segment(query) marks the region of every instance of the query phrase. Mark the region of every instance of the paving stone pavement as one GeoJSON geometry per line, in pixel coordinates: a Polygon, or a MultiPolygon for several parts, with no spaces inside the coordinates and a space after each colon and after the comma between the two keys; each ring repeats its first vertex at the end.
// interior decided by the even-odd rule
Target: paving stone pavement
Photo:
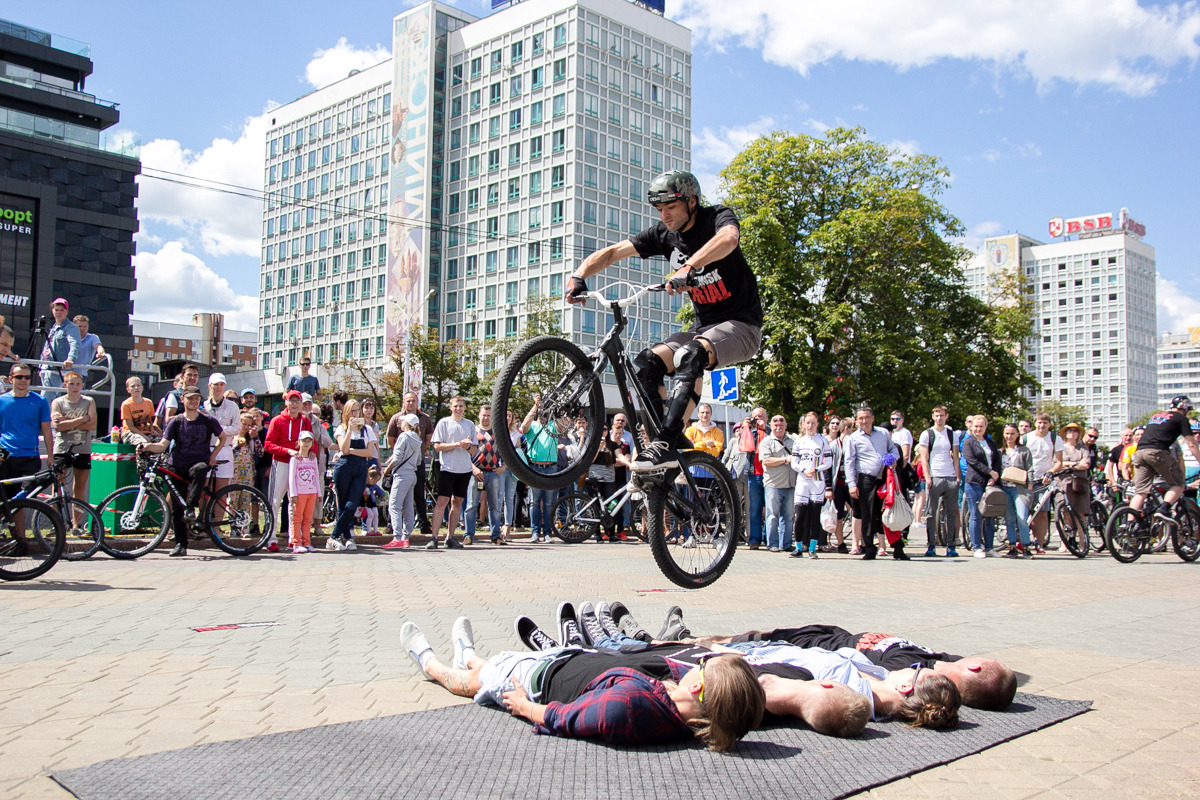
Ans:
{"type": "Polygon", "coordinates": [[[209,551],[182,560],[155,553],[133,563],[98,557],[83,563],[61,562],[39,581],[0,584],[0,611],[6,621],[0,656],[0,798],[67,798],[45,771],[223,740],[463,703],[419,677],[397,645],[399,625],[409,618],[424,628],[436,650],[449,655],[449,626],[460,613],[471,617],[482,655],[519,647],[511,620],[524,612],[549,626],[559,600],[622,599],[653,633],[670,605],[680,605],[695,632],[725,632],[816,622],[835,623],[853,630],[890,630],[950,652],[998,656],[1021,674],[1023,691],[1094,701],[1094,711],[999,747],[867,792],[870,798],[1065,798],[1200,797],[1200,700],[1181,690],[1200,664],[1200,639],[1190,627],[1200,616],[1200,568],[1161,554],[1124,566],[1107,557],[1050,555],[1032,561],[920,558],[904,563],[828,555],[816,561],[741,549],[726,576],[705,590],[682,592],[664,580],[643,544],[530,545],[519,542],[510,547],[475,546],[462,551],[385,551],[366,545],[356,553],[278,554],[236,559],[209,551]],[[190,628],[236,622],[277,622],[275,626],[201,632],[190,628]]]}

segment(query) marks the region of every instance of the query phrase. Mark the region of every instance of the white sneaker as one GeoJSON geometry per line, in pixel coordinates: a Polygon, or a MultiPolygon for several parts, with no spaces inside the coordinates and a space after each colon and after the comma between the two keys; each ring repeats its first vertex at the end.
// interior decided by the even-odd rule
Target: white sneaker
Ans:
{"type": "Polygon", "coordinates": [[[314,553],[317,552],[317,548],[311,545],[307,545],[309,546],[305,546],[306,552],[310,553],[314,553]]]}
{"type": "Polygon", "coordinates": [[[458,617],[452,627],[452,640],[454,653],[452,667],[456,669],[466,669],[469,656],[475,653],[473,630],[470,620],[466,617],[458,617]]]}
{"type": "Polygon", "coordinates": [[[309,552],[305,547],[300,545],[296,545],[291,548],[291,552],[294,554],[301,554],[309,552]]]}
{"type": "Polygon", "coordinates": [[[325,547],[326,550],[333,551],[339,551],[345,549],[343,545],[339,541],[339,540],[331,536],[327,540],[325,547]]]}
{"type": "Polygon", "coordinates": [[[354,540],[352,539],[348,539],[341,549],[349,551],[354,551],[358,549],[354,540]]]}
{"type": "Polygon", "coordinates": [[[973,551],[973,557],[978,559],[982,559],[987,557],[987,553],[981,548],[973,551]]]}

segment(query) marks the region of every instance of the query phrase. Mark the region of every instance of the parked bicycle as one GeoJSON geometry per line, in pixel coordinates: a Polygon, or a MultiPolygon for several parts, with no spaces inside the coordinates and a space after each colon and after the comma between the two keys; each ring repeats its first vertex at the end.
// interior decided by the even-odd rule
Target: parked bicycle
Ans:
{"type": "MultiPolygon", "coordinates": [[[[1073,556],[1084,559],[1090,550],[1100,551],[1103,546],[1103,539],[1094,543],[1095,532],[1092,528],[1091,514],[1086,524],[1078,511],[1073,508],[1058,481],[1054,479],[1041,495],[1037,503],[1029,509],[1025,522],[1032,527],[1033,520],[1043,511],[1050,512],[1053,529],[1062,543],[1073,556]]],[[[959,524],[965,550],[971,549],[969,532],[967,526],[970,514],[969,500],[964,496],[959,508],[959,524]]],[[[999,529],[1006,524],[1005,517],[998,517],[991,520],[999,529]]],[[[938,523],[944,525],[944,520],[938,523]]]]}
{"type": "MultiPolygon", "coordinates": [[[[494,419],[505,419],[510,408],[521,419],[540,397],[526,443],[555,451],[578,417],[588,422],[583,439],[563,464],[534,468],[521,459],[508,436],[496,437],[496,448],[517,477],[535,489],[561,489],[571,484],[589,468],[597,452],[606,415],[602,387],[604,371],[611,366],[623,408],[629,419],[637,419],[644,439],[657,437],[661,426],[658,398],[651,402],[637,378],[621,337],[628,324],[626,309],[651,292],[665,291],[664,283],[636,288],[630,296],[609,301],[596,291],[579,296],[585,301],[599,301],[609,306],[613,324],[598,348],[589,355],[564,337],[539,336],[521,345],[509,358],[498,375],[492,401],[494,419]]],[[[734,480],[720,460],[699,450],[679,450],[679,467],[665,470],[651,477],[636,477],[633,483],[647,493],[648,536],[655,561],[668,579],[682,587],[697,588],[711,584],[721,576],[731,563],[743,523],[734,480]],[[702,488],[694,470],[698,467],[713,475],[711,483],[702,488]],[[673,525],[689,534],[668,539],[673,525]]]]}
{"type": "MultiPolygon", "coordinates": [[[[117,558],[137,558],[155,549],[165,538],[172,525],[171,502],[186,505],[186,496],[169,477],[185,480],[165,466],[165,456],[149,456],[139,484],[118,488],[101,502],[98,511],[104,530],[100,545],[104,552],[117,558]]],[[[191,530],[207,534],[217,547],[231,555],[242,556],[256,552],[266,544],[274,530],[274,513],[265,495],[252,486],[234,483],[215,489],[215,465],[209,469],[196,520],[189,525],[191,530]]]]}
{"type": "MultiPolygon", "coordinates": [[[[53,567],[62,555],[65,544],[65,527],[61,516],[55,508],[47,503],[31,498],[8,498],[6,492],[0,491],[0,579],[11,581],[27,580],[38,577],[53,567]]],[[[7,458],[8,452],[0,447],[0,463],[7,458]]]]}
{"type": "Polygon", "coordinates": [[[627,504],[634,508],[634,529],[640,539],[646,542],[648,525],[646,519],[645,492],[638,488],[631,490],[630,484],[625,484],[607,498],[602,493],[597,482],[587,480],[583,490],[577,489],[563,492],[557,499],[552,512],[553,518],[552,527],[554,534],[565,542],[576,543],[599,537],[603,530],[616,530],[622,527],[623,510],[627,504]]]}
{"type": "Polygon", "coordinates": [[[30,476],[0,480],[0,486],[19,486],[23,487],[13,496],[17,498],[32,498],[46,502],[56,509],[62,518],[66,529],[62,558],[73,561],[88,559],[99,549],[103,534],[103,525],[96,509],[84,500],[70,495],[65,489],[63,480],[70,467],[65,456],[55,456],[52,465],[30,476]]]}

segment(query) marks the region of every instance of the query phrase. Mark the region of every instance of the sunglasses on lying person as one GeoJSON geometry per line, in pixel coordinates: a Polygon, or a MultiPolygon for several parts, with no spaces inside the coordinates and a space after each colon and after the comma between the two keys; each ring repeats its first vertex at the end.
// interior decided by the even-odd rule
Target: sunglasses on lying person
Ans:
{"type": "Polygon", "coordinates": [[[704,703],[705,683],[705,665],[710,659],[722,656],[736,655],[734,653],[716,652],[712,652],[701,655],[697,660],[699,669],[700,689],[696,699],[701,703],[704,703]]]}
{"type": "Polygon", "coordinates": [[[911,696],[915,691],[915,687],[917,686],[920,673],[925,667],[921,662],[910,665],[910,668],[914,669],[909,691],[906,693],[902,693],[906,696],[911,696]]]}

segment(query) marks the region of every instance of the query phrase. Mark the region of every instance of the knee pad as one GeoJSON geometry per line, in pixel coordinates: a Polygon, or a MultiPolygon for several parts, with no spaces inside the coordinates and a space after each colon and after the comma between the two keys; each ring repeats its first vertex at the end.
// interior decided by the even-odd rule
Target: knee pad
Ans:
{"type": "Polygon", "coordinates": [[[694,340],[683,345],[675,351],[674,356],[675,376],[677,380],[686,379],[693,382],[702,376],[709,363],[709,353],[699,341],[694,340]]]}
{"type": "Polygon", "coordinates": [[[650,348],[645,348],[634,360],[635,374],[640,383],[653,400],[657,400],[659,396],[659,389],[665,386],[664,381],[667,371],[666,366],[661,358],[650,348]]]}

